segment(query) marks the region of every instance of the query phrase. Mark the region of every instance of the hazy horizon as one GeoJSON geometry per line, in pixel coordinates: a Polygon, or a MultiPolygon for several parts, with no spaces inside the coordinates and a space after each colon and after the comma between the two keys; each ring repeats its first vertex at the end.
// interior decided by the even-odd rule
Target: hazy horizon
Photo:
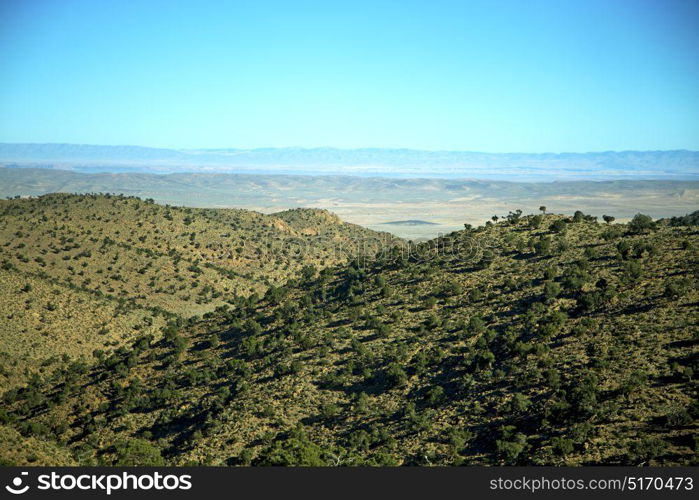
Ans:
{"type": "Polygon", "coordinates": [[[698,153],[699,149],[685,148],[659,149],[648,148],[630,149],[580,150],[565,150],[557,151],[551,150],[529,151],[490,151],[479,149],[433,149],[408,147],[370,146],[345,147],[330,145],[270,145],[253,147],[224,145],[205,147],[190,147],[162,146],[149,144],[113,143],[64,142],[42,141],[0,141],[0,145],[45,146],[69,146],[119,148],[136,148],[181,151],[209,151],[214,152],[299,149],[297,150],[318,150],[358,151],[373,150],[400,151],[410,151],[436,153],[461,153],[495,155],[577,155],[638,152],[642,153],[655,152],[685,152],[698,153]]]}
{"type": "Polygon", "coordinates": [[[684,180],[699,180],[699,153],[685,150],[673,151],[637,151],[557,154],[506,153],[488,153],[453,151],[427,151],[404,149],[271,148],[251,149],[216,149],[198,150],[151,148],[145,147],[60,144],[22,144],[0,143],[0,164],[9,167],[31,167],[60,169],[88,173],[108,172],[161,173],[206,172],[221,173],[324,175],[342,175],[368,177],[482,179],[540,182],[559,180],[667,179],[684,180]]]}

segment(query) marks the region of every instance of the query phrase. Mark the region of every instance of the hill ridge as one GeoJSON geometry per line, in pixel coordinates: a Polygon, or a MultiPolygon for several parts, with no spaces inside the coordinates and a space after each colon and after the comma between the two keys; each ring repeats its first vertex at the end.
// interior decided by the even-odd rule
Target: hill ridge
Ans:
{"type": "MultiPolygon", "coordinates": [[[[693,217],[656,221],[640,215],[628,224],[601,223],[588,215],[525,215],[516,210],[484,226],[464,229],[424,243],[399,245],[374,257],[320,270],[309,268],[261,296],[237,297],[234,303],[190,320],[171,321],[159,338],[146,335],[128,347],[63,368],[4,395],[4,422],[27,438],[66,444],[73,461],[89,464],[329,465],[596,464],[696,465],[698,417],[695,374],[699,357],[699,298],[695,284],[699,237],[693,217]]],[[[22,464],[21,452],[12,458],[22,464]]]]}

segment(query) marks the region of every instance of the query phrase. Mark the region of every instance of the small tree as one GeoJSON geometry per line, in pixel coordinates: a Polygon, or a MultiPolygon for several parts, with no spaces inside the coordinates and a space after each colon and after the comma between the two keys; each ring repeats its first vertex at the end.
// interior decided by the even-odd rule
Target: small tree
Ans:
{"type": "Polygon", "coordinates": [[[485,332],[485,323],[481,317],[477,316],[474,316],[469,319],[467,330],[470,335],[476,335],[485,332]]]}
{"type": "Polygon", "coordinates": [[[547,301],[551,301],[555,299],[561,292],[561,288],[559,284],[555,282],[551,281],[547,281],[544,286],[544,297],[547,301]]]}
{"type": "Polygon", "coordinates": [[[220,343],[220,339],[217,333],[213,333],[209,338],[208,340],[208,344],[210,348],[214,348],[214,349],[218,347],[220,343]]]}
{"type": "Polygon", "coordinates": [[[398,387],[402,386],[406,384],[408,379],[407,375],[404,370],[399,364],[394,362],[390,364],[386,372],[387,379],[392,387],[398,387]]]}
{"type": "Polygon", "coordinates": [[[536,229],[540,227],[543,220],[543,216],[541,215],[537,215],[532,217],[531,217],[528,224],[530,228],[536,229]]]}
{"type": "Polygon", "coordinates": [[[547,213],[546,212],[547,207],[542,205],[542,206],[539,207],[539,209],[542,213],[543,214],[547,213]]]}
{"type": "Polygon", "coordinates": [[[519,455],[523,453],[527,447],[527,438],[524,434],[517,432],[517,429],[513,426],[505,426],[501,428],[501,439],[496,440],[496,449],[498,454],[506,463],[511,464],[515,463],[519,455]]]}
{"type": "Polygon", "coordinates": [[[554,437],[551,441],[552,448],[555,454],[562,456],[565,456],[569,454],[573,451],[574,447],[573,440],[563,437],[554,437]]]}
{"type": "Polygon", "coordinates": [[[637,234],[641,234],[649,232],[656,229],[656,224],[649,215],[640,214],[635,215],[633,219],[628,223],[628,228],[631,233],[637,234]]]}
{"type": "Polygon", "coordinates": [[[160,450],[149,442],[143,439],[132,439],[122,442],[116,445],[116,454],[117,456],[115,465],[120,466],[163,466],[165,463],[160,450]]]}
{"type": "Polygon", "coordinates": [[[542,236],[538,241],[534,242],[533,247],[536,254],[543,257],[551,255],[551,250],[552,242],[550,237],[546,237],[542,236]]]}
{"type": "Polygon", "coordinates": [[[560,219],[558,219],[551,224],[550,229],[552,232],[557,233],[561,233],[565,232],[566,228],[566,224],[564,220],[560,219]]]}
{"type": "Polygon", "coordinates": [[[525,411],[531,404],[531,400],[522,394],[517,392],[513,397],[508,403],[508,408],[510,412],[515,413],[520,413],[525,411]]]}
{"type": "Polygon", "coordinates": [[[630,443],[627,455],[630,461],[634,463],[645,463],[665,453],[667,449],[667,443],[661,439],[656,437],[649,437],[639,440],[635,440],[630,443]]]}
{"type": "Polygon", "coordinates": [[[376,335],[380,338],[387,338],[390,336],[391,332],[391,328],[389,324],[379,322],[378,324],[374,325],[374,329],[376,333],[376,335]]]}
{"type": "Polygon", "coordinates": [[[442,386],[437,385],[432,387],[427,391],[426,396],[426,400],[428,404],[433,406],[439,404],[445,398],[444,390],[442,386]]]}
{"type": "Polygon", "coordinates": [[[664,296],[668,298],[673,299],[679,298],[683,296],[689,291],[690,291],[692,286],[691,281],[687,278],[683,278],[667,282],[665,288],[664,292],[664,296]]]}
{"type": "Polygon", "coordinates": [[[357,397],[355,404],[355,410],[358,414],[362,415],[368,413],[369,409],[369,398],[365,392],[361,392],[357,397]]]}
{"type": "Polygon", "coordinates": [[[644,371],[640,370],[635,370],[620,384],[619,391],[620,393],[628,398],[634,393],[640,390],[647,385],[648,381],[648,375],[644,371]]]}
{"type": "Polygon", "coordinates": [[[631,244],[627,241],[623,240],[618,243],[616,247],[618,252],[619,257],[624,260],[626,260],[630,257],[632,249],[631,244]]]}
{"type": "Polygon", "coordinates": [[[603,215],[603,219],[605,223],[609,225],[610,224],[615,221],[615,217],[607,215],[603,215]]]}
{"type": "Polygon", "coordinates": [[[638,281],[642,275],[642,268],[640,264],[636,261],[631,261],[625,263],[623,268],[625,281],[629,283],[634,283],[638,281]]]}
{"type": "Polygon", "coordinates": [[[304,282],[310,281],[316,274],[317,272],[315,266],[308,264],[310,265],[304,265],[300,272],[301,277],[304,282]]]}

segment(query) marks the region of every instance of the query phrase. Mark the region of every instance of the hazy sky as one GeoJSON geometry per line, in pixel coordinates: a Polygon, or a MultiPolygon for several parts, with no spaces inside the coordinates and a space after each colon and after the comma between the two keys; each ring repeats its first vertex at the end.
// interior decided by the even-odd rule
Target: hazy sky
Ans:
{"type": "Polygon", "coordinates": [[[0,0],[0,142],[63,142],[101,144],[131,144],[168,147],[257,147],[274,146],[397,147],[505,152],[546,152],[639,149],[699,149],[699,1],[646,0],[516,1],[263,1],[70,1],[0,0]]]}

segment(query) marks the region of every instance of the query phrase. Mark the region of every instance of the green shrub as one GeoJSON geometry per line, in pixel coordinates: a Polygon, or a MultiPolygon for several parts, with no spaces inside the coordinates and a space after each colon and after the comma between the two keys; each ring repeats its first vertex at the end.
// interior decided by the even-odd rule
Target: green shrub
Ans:
{"type": "Polygon", "coordinates": [[[267,466],[294,466],[315,467],[327,465],[322,448],[309,440],[303,430],[299,427],[292,431],[287,438],[277,438],[269,448],[263,451],[258,459],[257,464],[267,466]]]}
{"type": "Polygon", "coordinates": [[[561,219],[558,219],[552,223],[550,227],[550,230],[555,233],[562,233],[566,231],[567,227],[565,221],[561,219]]]}
{"type": "Polygon", "coordinates": [[[496,449],[498,456],[508,464],[512,464],[516,463],[518,457],[528,448],[527,439],[523,433],[518,432],[515,426],[503,426],[500,431],[501,435],[500,439],[496,440],[496,449]]]}
{"type": "Polygon", "coordinates": [[[574,444],[572,439],[567,438],[563,437],[554,437],[551,441],[552,448],[555,454],[562,456],[568,455],[572,452],[574,448],[574,444]]]}
{"type": "Polygon", "coordinates": [[[160,449],[144,439],[135,438],[120,442],[115,446],[116,450],[116,457],[114,465],[119,466],[165,466],[165,461],[161,454],[160,449]]]}
{"type": "Polygon", "coordinates": [[[650,216],[639,213],[635,215],[628,225],[628,230],[633,234],[641,234],[649,232],[656,229],[657,225],[650,216]]]}

